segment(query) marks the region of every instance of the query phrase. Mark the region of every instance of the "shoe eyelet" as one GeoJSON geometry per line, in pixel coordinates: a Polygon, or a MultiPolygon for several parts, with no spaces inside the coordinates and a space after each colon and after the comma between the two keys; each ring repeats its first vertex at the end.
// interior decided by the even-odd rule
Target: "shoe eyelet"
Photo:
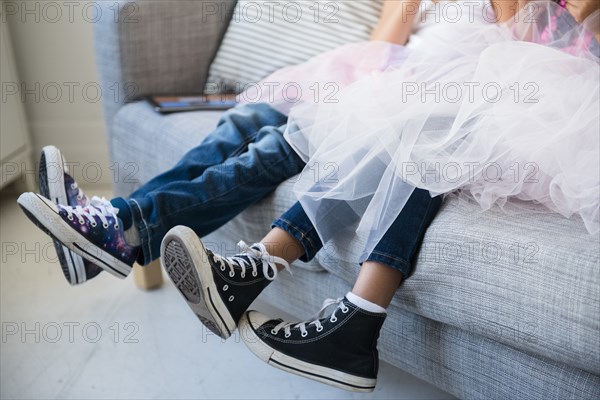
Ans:
{"type": "Polygon", "coordinates": [[[97,225],[97,223],[96,222],[92,222],[89,224],[93,227],[96,227],[97,225]]]}
{"type": "Polygon", "coordinates": [[[231,295],[228,300],[230,301],[228,302],[232,302],[234,300],[234,296],[232,295],[231,295]]]}
{"type": "Polygon", "coordinates": [[[119,230],[120,226],[117,224],[116,224],[112,227],[116,230],[119,230]]]}
{"type": "Polygon", "coordinates": [[[83,199],[84,198],[80,195],[77,195],[76,197],[78,201],[79,199],[79,201],[83,199]]]}
{"type": "Polygon", "coordinates": [[[330,322],[333,323],[337,322],[337,317],[333,316],[330,318],[330,322]]]}
{"type": "Polygon", "coordinates": [[[272,336],[273,335],[277,335],[278,332],[273,329],[271,331],[272,336]]]}
{"type": "Polygon", "coordinates": [[[75,185],[74,184],[70,184],[70,188],[73,190],[75,190],[75,185]]]}
{"type": "Polygon", "coordinates": [[[349,310],[349,307],[345,307],[347,308],[341,310],[343,314],[347,314],[349,310]]]}
{"type": "Polygon", "coordinates": [[[220,268],[221,271],[225,271],[226,269],[227,268],[223,265],[221,265],[220,268]]]}
{"type": "Polygon", "coordinates": [[[289,338],[291,336],[291,332],[290,333],[286,333],[284,336],[286,337],[284,338],[289,338]]]}
{"type": "Polygon", "coordinates": [[[68,220],[73,221],[74,219],[75,218],[71,215],[69,215],[67,216],[68,220]]]}
{"type": "Polygon", "coordinates": [[[103,225],[104,229],[108,229],[109,228],[109,224],[107,223],[103,223],[103,225]]]}
{"type": "Polygon", "coordinates": [[[315,331],[320,332],[324,329],[323,326],[320,326],[315,329],[317,330],[315,331]]]}
{"type": "Polygon", "coordinates": [[[222,289],[223,291],[227,291],[229,287],[228,287],[227,283],[226,285],[224,285],[222,289]]]}
{"type": "Polygon", "coordinates": [[[80,225],[84,225],[85,224],[85,220],[80,220],[82,219],[78,220],[78,222],[80,225]]]}
{"type": "Polygon", "coordinates": [[[235,272],[234,271],[230,271],[229,273],[229,277],[233,278],[235,276],[235,272]]]}
{"type": "Polygon", "coordinates": [[[301,337],[305,337],[308,336],[308,331],[305,331],[301,333],[301,337]]]}
{"type": "Polygon", "coordinates": [[[253,271],[252,274],[253,277],[257,277],[258,274],[257,271],[253,271]]]}

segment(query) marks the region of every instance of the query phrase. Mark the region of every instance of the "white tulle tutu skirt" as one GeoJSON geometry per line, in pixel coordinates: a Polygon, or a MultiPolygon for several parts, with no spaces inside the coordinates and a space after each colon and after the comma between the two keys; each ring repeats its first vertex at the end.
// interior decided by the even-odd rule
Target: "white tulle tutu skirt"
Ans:
{"type": "MultiPolygon", "coordinates": [[[[308,164],[295,185],[296,194],[324,243],[333,239],[342,246],[359,233],[366,239],[363,257],[369,254],[402,209],[415,188],[426,189],[434,196],[456,191],[480,203],[482,211],[499,205],[509,212],[534,204],[543,204],[548,210],[568,217],[579,213],[589,233],[599,232],[600,133],[599,74],[597,44],[584,26],[577,26],[564,10],[549,2],[532,2],[507,25],[475,24],[458,27],[440,24],[438,31],[428,35],[417,49],[378,43],[355,44],[342,52],[345,59],[355,58],[364,68],[342,80],[342,86],[331,101],[305,101],[291,107],[286,138],[308,164]]],[[[327,64],[314,60],[303,67],[310,71],[327,64]]],[[[335,68],[325,68],[324,77],[334,73],[335,68]]],[[[597,13],[586,24],[598,23],[597,13]]]]}

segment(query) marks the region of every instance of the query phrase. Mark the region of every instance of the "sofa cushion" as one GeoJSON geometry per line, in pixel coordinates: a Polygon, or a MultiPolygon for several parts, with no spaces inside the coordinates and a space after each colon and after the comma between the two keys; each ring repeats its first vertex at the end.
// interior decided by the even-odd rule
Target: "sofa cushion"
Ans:
{"type": "MultiPolygon", "coordinates": [[[[468,335],[485,337],[523,351],[578,367],[597,375],[600,371],[600,269],[597,236],[590,236],[579,218],[567,219],[559,215],[547,213],[507,214],[500,210],[482,211],[478,206],[449,195],[427,233],[412,276],[402,284],[391,305],[429,319],[459,327],[468,335]]],[[[255,226],[265,226],[293,203],[292,182],[286,182],[270,195],[219,230],[212,240],[222,244],[224,237],[235,237],[236,232],[245,232],[257,240],[265,233],[255,226]]],[[[362,245],[359,239],[341,250],[328,242],[309,266],[322,268],[343,279],[351,287],[358,275],[359,265],[345,261],[353,258],[362,245]]],[[[299,261],[293,266],[307,266],[299,261]]]]}
{"type": "Polygon", "coordinates": [[[122,107],[115,116],[112,127],[113,133],[111,145],[114,151],[113,172],[115,195],[126,196],[156,175],[175,165],[185,153],[193,147],[199,144],[206,135],[215,128],[221,113],[220,111],[203,111],[163,115],[158,113],[145,101],[129,103],[122,107]]]}
{"type": "MultiPolygon", "coordinates": [[[[523,350],[585,369],[596,374],[600,374],[600,272],[598,235],[589,235],[579,217],[568,219],[540,208],[538,213],[508,214],[498,209],[482,212],[479,206],[452,195],[446,198],[440,211],[427,232],[412,276],[403,283],[393,301],[394,305],[436,321],[444,322],[523,350]]],[[[354,282],[360,266],[346,262],[362,244],[358,240],[344,248],[338,248],[329,243],[317,257],[323,267],[348,282],[354,282]]]]}
{"type": "Polygon", "coordinates": [[[272,72],[285,66],[298,64],[316,55],[348,43],[368,40],[371,32],[377,23],[382,6],[382,0],[360,1],[324,1],[320,0],[300,2],[296,1],[260,2],[245,0],[239,0],[237,4],[225,36],[209,71],[209,80],[213,85],[207,86],[207,92],[224,91],[241,92],[246,84],[258,82],[272,72]],[[306,41],[307,36],[313,39],[306,41]]]}
{"type": "MultiPolygon", "coordinates": [[[[600,382],[600,377],[589,372],[532,354],[498,342],[471,330],[431,320],[398,307],[396,302],[391,305],[378,342],[380,358],[451,393],[460,399],[596,399],[600,382]]],[[[268,287],[259,298],[302,320],[307,318],[320,308],[323,300],[330,297],[338,297],[350,289],[351,285],[333,274],[297,270],[293,276],[286,273],[280,274],[275,282],[268,287]]],[[[281,313],[270,311],[268,315],[286,317],[281,313]]],[[[220,237],[221,229],[212,235],[220,237]]]]}

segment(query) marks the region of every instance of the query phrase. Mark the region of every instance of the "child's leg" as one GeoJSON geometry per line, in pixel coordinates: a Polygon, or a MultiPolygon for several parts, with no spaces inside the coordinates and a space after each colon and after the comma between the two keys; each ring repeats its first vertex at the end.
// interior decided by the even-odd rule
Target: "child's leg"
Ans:
{"type": "MultiPolygon", "coordinates": [[[[337,308],[327,315],[324,308],[311,320],[299,323],[290,323],[270,318],[255,311],[245,312],[239,324],[242,338],[251,350],[264,361],[278,368],[325,383],[353,391],[372,391],[375,386],[378,368],[377,341],[382,324],[387,314],[386,309],[403,278],[409,276],[412,264],[425,232],[440,206],[441,198],[431,198],[428,192],[415,190],[400,214],[361,267],[360,273],[352,291],[343,298],[326,304],[338,304],[337,308]]],[[[288,262],[294,254],[287,249],[304,249],[303,258],[312,258],[315,247],[311,248],[315,235],[301,215],[297,214],[297,218],[290,220],[281,218],[275,222],[287,235],[273,230],[265,239],[279,239],[283,243],[271,247],[275,255],[282,256],[289,255],[288,262]]]]}
{"type": "Polygon", "coordinates": [[[279,127],[287,123],[287,117],[268,105],[263,103],[238,106],[227,111],[220,118],[215,129],[197,146],[186,153],[175,166],[151,179],[127,198],[144,198],[149,193],[159,190],[166,185],[178,181],[191,181],[200,176],[210,167],[221,164],[230,158],[245,152],[250,144],[255,140],[257,133],[261,128],[269,126],[279,127]]]}
{"type": "Polygon", "coordinates": [[[291,149],[283,137],[281,125],[285,123],[286,117],[266,104],[240,107],[226,114],[215,131],[199,146],[187,154],[176,167],[155,178],[139,190],[128,200],[120,198],[88,204],[93,214],[79,215],[73,208],[61,215],[60,207],[48,204],[34,194],[25,194],[18,202],[36,224],[56,238],[59,243],[73,244],[75,253],[121,278],[127,275],[134,260],[146,264],[159,256],[160,242],[169,229],[180,224],[191,226],[201,235],[209,233],[270,192],[281,182],[299,172],[304,164],[291,149]]]}
{"type": "MultiPolygon", "coordinates": [[[[281,228],[275,227],[260,241],[264,244],[269,254],[279,257],[290,263],[300,258],[304,255],[305,251],[301,243],[287,232],[281,228]]],[[[283,266],[278,264],[277,266],[279,270],[283,269],[283,266]]]]}
{"type": "Polygon", "coordinates": [[[262,241],[251,246],[242,245],[242,253],[233,257],[226,257],[216,254],[205,248],[195,232],[187,227],[179,226],[169,231],[162,242],[161,253],[161,262],[170,279],[185,298],[189,306],[207,328],[224,338],[228,338],[235,329],[242,315],[261,292],[276,276],[278,271],[284,268],[289,268],[289,263],[299,258],[306,259],[308,253],[311,259],[321,247],[320,240],[298,202],[280,218],[274,222],[275,228],[267,234],[262,241]],[[293,235],[302,239],[297,240],[293,235]]]}
{"type": "MultiPolygon", "coordinates": [[[[392,225],[378,244],[368,259],[363,264],[353,288],[352,293],[383,308],[387,308],[404,277],[410,273],[410,268],[413,263],[413,258],[417,251],[426,230],[441,204],[441,197],[431,198],[426,191],[416,190],[408,201],[402,212],[392,225]]],[[[266,246],[270,254],[284,259],[290,263],[302,257],[307,251],[311,253],[309,260],[320,249],[321,243],[308,219],[298,202],[293,207],[274,223],[276,227],[269,232],[261,242],[266,246]]]]}
{"type": "MultiPolygon", "coordinates": [[[[395,293],[403,278],[403,273],[399,270],[382,263],[373,261],[366,261],[362,266],[357,279],[351,292],[362,298],[378,305],[384,308],[388,307],[395,293]]],[[[301,258],[305,253],[305,248],[300,240],[297,239],[285,230],[275,226],[260,242],[264,244],[270,255],[282,258],[289,263],[301,258]]],[[[299,202],[288,211],[288,214],[297,207],[300,207],[299,202]]],[[[278,270],[284,269],[282,265],[278,265],[278,270]]]]}
{"type": "Polygon", "coordinates": [[[367,261],[362,266],[357,279],[352,290],[352,293],[385,309],[388,307],[403,278],[402,272],[387,265],[379,262],[367,261]]]}
{"type": "Polygon", "coordinates": [[[280,183],[299,172],[304,165],[283,138],[283,130],[288,117],[266,104],[260,103],[239,106],[224,113],[214,131],[206,137],[200,145],[191,150],[172,168],[149,181],[126,199],[118,198],[112,200],[113,205],[121,210],[120,215],[126,227],[131,225],[139,230],[142,252],[139,263],[146,264],[159,257],[160,242],[168,230],[177,225],[188,225],[201,236],[208,234],[230,220],[249,206],[269,193],[280,183]]]}
{"type": "MultiPolygon", "coordinates": [[[[246,309],[270,282],[278,271],[296,259],[310,261],[323,246],[313,225],[298,202],[285,213],[273,222],[273,228],[253,250],[247,250],[238,257],[226,258],[208,251],[194,232],[187,228],[177,227],[167,234],[162,245],[162,262],[168,274],[194,311],[207,326],[223,337],[228,337],[246,309]],[[248,271],[252,265],[252,278],[248,271]]],[[[415,252],[414,247],[420,242],[422,231],[428,224],[431,218],[427,216],[428,205],[432,200],[429,196],[415,193],[391,229],[403,232],[400,237],[394,233],[385,235],[368,261],[364,264],[354,290],[354,297],[350,296],[356,305],[375,304],[375,311],[380,311],[388,305],[401,280],[403,272],[407,272],[410,258],[415,252]],[[419,207],[410,205],[424,201],[428,203],[419,207]]]]}
{"type": "MultiPolygon", "coordinates": [[[[413,259],[420,244],[426,229],[437,212],[441,203],[441,198],[431,198],[428,192],[417,189],[408,201],[402,212],[386,233],[366,262],[362,266],[351,293],[387,309],[404,276],[409,274],[413,259]]],[[[296,203],[292,208],[274,222],[274,227],[261,241],[266,247],[271,255],[283,258],[289,263],[301,258],[305,261],[310,260],[322,246],[319,238],[300,204],[296,203]]]]}
{"type": "Polygon", "coordinates": [[[359,275],[352,290],[353,293],[368,301],[376,304],[384,308],[388,307],[400,283],[410,276],[415,259],[426,231],[441,206],[442,200],[441,196],[432,198],[428,191],[416,189],[410,197],[401,212],[383,236],[367,259],[362,265],[359,275]]]}
{"type": "Polygon", "coordinates": [[[173,226],[182,225],[190,227],[200,236],[204,236],[219,228],[247,208],[274,190],[279,184],[300,172],[305,165],[283,138],[283,127],[264,127],[257,132],[254,140],[243,153],[231,157],[220,164],[207,168],[202,175],[191,180],[181,180],[164,185],[159,189],[129,200],[130,217],[139,231],[144,259],[137,261],[145,265],[160,256],[160,241],[173,226]]]}
{"type": "MultiPolygon", "coordinates": [[[[388,307],[395,293],[403,278],[402,272],[387,265],[382,263],[371,261],[366,261],[361,268],[357,279],[352,290],[352,293],[384,308],[388,307]]],[[[280,257],[289,263],[291,263],[300,258],[306,253],[300,241],[296,239],[283,229],[275,227],[260,242],[264,244],[270,255],[280,257]]],[[[279,270],[284,269],[283,265],[277,265],[279,270]]]]}

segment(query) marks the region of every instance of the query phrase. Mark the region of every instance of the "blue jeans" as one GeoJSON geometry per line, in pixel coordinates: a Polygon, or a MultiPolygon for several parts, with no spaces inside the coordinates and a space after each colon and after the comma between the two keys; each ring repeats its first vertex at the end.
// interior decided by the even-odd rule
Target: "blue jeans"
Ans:
{"type": "Polygon", "coordinates": [[[215,130],[198,146],[187,153],[176,166],[149,181],[127,199],[117,198],[111,201],[119,210],[125,228],[132,223],[139,229],[142,250],[138,262],[144,265],[159,257],[161,240],[173,226],[185,225],[193,229],[199,236],[203,236],[219,228],[238,214],[271,192],[282,182],[301,172],[305,164],[282,137],[288,118],[265,103],[239,106],[224,113],[215,130]]]}
{"type": "MultiPolygon", "coordinates": [[[[418,251],[422,242],[424,234],[442,204],[442,196],[431,197],[428,191],[416,188],[401,212],[378,243],[370,255],[364,261],[380,262],[400,271],[405,279],[409,277],[418,251]]],[[[312,223],[304,211],[300,203],[296,203],[280,217],[273,222],[272,226],[282,229],[299,241],[305,251],[300,260],[309,262],[323,246],[321,241],[312,223]]]]}

